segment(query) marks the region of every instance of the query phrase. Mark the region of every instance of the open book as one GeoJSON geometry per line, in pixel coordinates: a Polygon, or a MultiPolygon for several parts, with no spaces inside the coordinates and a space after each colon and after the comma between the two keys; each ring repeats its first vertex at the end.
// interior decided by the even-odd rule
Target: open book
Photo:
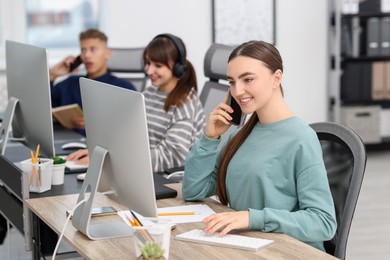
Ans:
{"type": "Polygon", "coordinates": [[[68,105],[56,107],[52,109],[52,113],[53,115],[60,123],[62,125],[66,128],[70,129],[74,128],[74,125],[72,119],[75,117],[82,117],[83,113],[79,105],[77,104],[70,104],[72,105],[68,105]]]}

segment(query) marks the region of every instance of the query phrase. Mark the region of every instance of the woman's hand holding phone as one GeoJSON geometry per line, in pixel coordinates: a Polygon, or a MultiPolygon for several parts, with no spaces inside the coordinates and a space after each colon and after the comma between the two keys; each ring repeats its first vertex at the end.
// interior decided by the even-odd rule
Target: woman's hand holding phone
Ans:
{"type": "Polygon", "coordinates": [[[235,99],[231,96],[230,92],[229,91],[228,103],[233,110],[232,114],[231,112],[230,114],[232,118],[231,123],[232,124],[238,126],[242,125],[241,124],[242,116],[242,112],[240,106],[235,99]]]}
{"type": "Polygon", "coordinates": [[[232,114],[237,110],[238,110],[241,119],[241,111],[238,104],[236,105],[239,107],[234,110],[229,104],[233,98],[229,99],[230,95],[229,93],[226,97],[224,102],[219,104],[214,110],[210,113],[205,131],[205,135],[210,138],[216,139],[229,129],[232,123],[233,118],[232,114]]]}

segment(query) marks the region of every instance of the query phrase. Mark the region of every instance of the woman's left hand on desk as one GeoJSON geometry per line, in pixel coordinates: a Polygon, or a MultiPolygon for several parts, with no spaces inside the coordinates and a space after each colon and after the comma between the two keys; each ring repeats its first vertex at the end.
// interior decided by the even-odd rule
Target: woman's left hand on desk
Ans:
{"type": "Polygon", "coordinates": [[[206,233],[211,234],[217,231],[222,228],[220,235],[222,236],[226,234],[232,230],[239,229],[247,229],[249,226],[249,211],[240,211],[236,212],[231,212],[219,213],[209,216],[202,221],[207,224],[204,230],[206,233]]]}

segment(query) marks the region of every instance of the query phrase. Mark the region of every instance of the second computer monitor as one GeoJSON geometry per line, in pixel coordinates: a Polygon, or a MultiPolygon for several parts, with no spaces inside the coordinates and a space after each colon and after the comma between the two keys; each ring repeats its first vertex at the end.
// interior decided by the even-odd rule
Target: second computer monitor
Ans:
{"type": "MultiPolygon", "coordinates": [[[[150,153],[147,123],[144,98],[141,93],[121,88],[92,80],[81,78],[80,81],[88,148],[91,156],[96,146],[100,146],[108,151],[104,161],[98,187],[98,191],[103,192],[114,189],[116,194],[110,197],[131,209],[145,216],[152,217],[157,217],[157,210],[150,153]]],[[[90,173],[88,169],[87,178],[90,173]]]]}
{"type": "Polygon", "coordinates": [[[42,152],[45,156],[50,157],[55,156],[54,143],[50,87],[48,62],[46,49],[22,43],[10,41],[6,41],[6,72],[7,78],[8,96],[18,99],[15,109],[14,117],[12,126],[14,137],[24,137],[28,146],[33,150],[39,144],[42,152]]]}

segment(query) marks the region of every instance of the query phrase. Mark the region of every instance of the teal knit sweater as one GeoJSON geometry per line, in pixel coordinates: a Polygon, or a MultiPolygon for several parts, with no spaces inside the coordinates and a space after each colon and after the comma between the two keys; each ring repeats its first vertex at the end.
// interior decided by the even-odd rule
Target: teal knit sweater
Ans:
{"type": "MultiPolygon", "coordinates": [[[[227,169],[226,186],[230,207],[238,211],[249,210],[250,218],[249,228],[266,232],[277,232],[287,234],[324,251],[323,241],[331,239],[334,235],[337,226],[333,202],[322,157],[322,151],[316,133],[303,121],[295,116],[272,124],[257,124],[232,159],[227,169]]],[[[203,135],[196,141],[186,159],[183,183],[183,196],[185,200],[200,200],[216,194],[216,175],[219,159],[218,140],[210,139],[203,135]]]]}

